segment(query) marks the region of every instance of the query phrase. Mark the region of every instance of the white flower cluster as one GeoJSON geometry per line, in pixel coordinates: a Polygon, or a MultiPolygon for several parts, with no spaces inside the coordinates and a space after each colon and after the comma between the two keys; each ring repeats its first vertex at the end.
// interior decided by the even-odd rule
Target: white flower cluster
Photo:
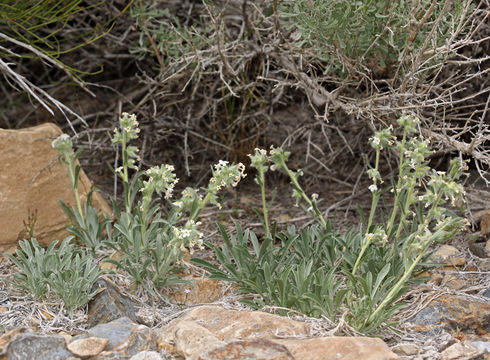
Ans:
{"type": "Polygon", "coordinates": [[[371,192],[373,193],[378,190],[378,188],[376,184],[373,184],[368,187],[371,192]]]}
{"type": "MultiPolygon", "coordinates": [[[[124,165],[128,168],[138,171],[138,167],[136,165],[136,161],[140,161],[140,158],[138,154],[139,150],[136,146],[131,146],[127,145],[130,140],[138,138],[138,135],[140,131],[138,127],[139,123],[136,119],[136,115],[133,114],[123,113],[119,120],[119,128],[114,128],[114,135],[112,141],[113,144],[121,144],[123,149],[126,154],[127,163],[124,165]]],[[[124,179],[123,171],[125,167],[121,166],[117,168],[114,170],[124,179]]]]}
{"type": "Polygon", "coordinates": [[[187,246],[190,250],[190,254],[192,255],[194,251],[194,247],[197,246],[200,250],[204,249],[202,243],[203,233],[198,230],[198,226],[201,225],[201,222],[196,222],[193,220],[188,220],[185,225],[185,226],[181,228],[177,227],[173,227],[172,231],[175,237],[167,246],[170,247],[180,248],[181,251],[186,251],[187,246]]]}
{"type": "Polygon", "coordinates": [[[145,171],[145,175],[148,177],[148,181],[143,181],[143,186],[140,190],[143,194],[143,201],[140,207],[141,212],[142,211],[148,210],[148,207],[151,202],[153,193],[155,192],[159,195],[165,192],[165,199],[170,199],[172,195],[175,185],[179,180],[173,172],[174,170],[174,166],[166,164],[165,165],[155,166],[150,168],[145,171]]]}
{"type": "Polygon", "coordinates": [[[374,233],[367,233],[365,236],[365,241],[369,243],[373,243],[386,244],[388,241],[388,236],[383,229],[377,227],[374,233]]]}
{"type": "Polygon", "coordinates": [[[181,211],[183,211],[191,208],[195,200],[202,201],[202,196],[198,193],[199,191],[198,189],[194,189],[190,187],[186,187],[181,193],[181,199],[177,200],[172,203],[173,206],[179,209],[179,213],[181,211]]]}
{"type": "Polygon", "coordinates": [[[69,161],[70,157],[74,154],[72,146],[73,146],[72,141],[69,135],[65,134],[62,134],[59,136],[54,140],[53,140],[51,144],[53,149],[57,150],[62,157],[61,158],[64,162],[69,163],[69,161]]]}
{"type": "Polygon", "coordinates": [[[393,137],[391,133],[392,127],[393,126],[391,126],[386,129],[381,130],[376,132],[374,136],[368,139],[370,144],[373,148],[381,150],[385,146],[391,146],[393,143],[393,137]]]}
{"type": "MultiPolygon", "coordinates": [[[[209,183],[207,190],[211,198],[211,202],[216,203],[216,195],[218,191],[225,187],[231,186],[236,187],[242,178],[246,176],[245,172],[245,167],[242,163],[234,164],[230,164],[226,161],[220,160],[214,167],[213,171],[213,175],[209,183]]],[[[221,206],[217,203],[218,207],[221,206]]]]}
{"type": "Polygon", "coordinates": [[[122,143],[123,141],[126,143],[133,139],[137,139],[140,132],[139,127],[138,129],[139,123],[136,118],[136,114],[128,114],[125,111],[119,119],[119,129],[114,127],[114,136],[112,142],[115,143],[122,143]]]}

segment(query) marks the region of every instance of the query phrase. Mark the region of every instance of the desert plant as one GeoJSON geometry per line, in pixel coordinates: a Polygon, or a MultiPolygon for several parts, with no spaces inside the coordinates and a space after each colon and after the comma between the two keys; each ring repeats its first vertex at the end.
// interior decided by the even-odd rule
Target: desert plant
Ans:
{"type": "Polygon", "coordinates": [[[63,210],[71,220],[72,225],[67,228],[68,232],[74,236],[90,249],[94,256],[96,250],[103,245],[103,234],[104,228],[111,223],[109,218],[105,213],[100,219],[96,209],[91,206],[92,189],[87,196],[87,201],[82,205],[82,201],[78,190],[80,169],[81,170],[78,160],[84,148],[79,148],[75,153],[71,138],[66,134],[62,134],[52,142],[52,147],[59,152],[59,163],[67,165],[68,175],[74,194],[76,205],[71,208],[61,200],[59,200],[60,205],[63,210]]]}
{"type": "Polygon", "coordinates": [[[63,300],[66,307],[71,311],[87,304],[89,300],[95,296],[98,291],[93,291],[93,286],[99,277],[104,271],[99,269],[93,259],[82,250],[76,250],[69,237],[64,240],[59,247],[55,248],[57,241],[51,243],[47,248],[43,248],[35,239],[23,240],[19,242],[20,249],[16,250],[16,256],[5,254],[20,270],[14,274],[16,286],[37,300],[41,300],[45,298],[51,293],[63,300]]]}
{"type": "Polygon", "coordinates": [[[57,242],[51,243],[46,249],[39,245],[36,239],[32,239],[19,241],[19,247],[16,251],[16,257],[10,254],[5,255],[21,270],[13,275],[16,282],[16,286],[29,294],[35,298],[42,298],[47,293],[48,289],[46,279],[48,278],[53,267],[55,252],[54,248],[57,242]]]}
{"type": "MultiPolygon", "coordinates": [[[[248,303],[257,307],[269,305],[295,309],[312,316],[324,315],[334,318],[347,309],[347,319],[352,326],[365,333],[376,332],[391,324],[390,318],[403,304],[398,302],[414,280],[414,275],[427,268],[428,251],[430,246],[437,242],[444,242],[463,227],[463,219],[443,208],[445,201],[450,199],[453,203],[464,195],[463,187],[456,182],[462,173],[462,165],[458,160],[453,160],[447,173],[431,171],[426,160],[430,152],[427,141],[411,136],[416,132],[417,118],[407,115],[398,120],[402,133],[400,141],[391,135],[391,128],[378,131],[370,140],[370,144],[376,150],[375,165],[367,171],[371,181],[372,203],[367,223],[363,223],[359,229],[352,229],[342,235],[335,232],[319,211],[317,196],[308,197],[297,180],[302,170],[294,172],[287,167],[288,153],[279,148],[272,148],[268,154],[265,150],[257,150],[251,158],[256,168],[258,163],[263,169],[280,170],[290,178],[296,203],[305,202],[305,207],[319,223],[304,229],[298,235],[293,228],[281,233],[272,232],[260,245],[254,234],[237,227],[237,238],[230,237],[220,225],[220,231],[225,243],[221,248],[208,244],[215,252],[221,267],[197,259],[193,260],[208,269],[213,277],[234,282],[240,287],[240,292],[258,294],[255,299],[248,303]],[[374,224],[375,214],[381,191],[378,187],[382,182],[378,166],[382,148],[396,148],[400,154],[398,181],[392,185],[396,203],[386,224],[374,224]],[[278,247],[273,245],[275,239],[282,241],[278,247]],[[252,244],[253,253],[249,252],[248,241],[252,244]]],[[[263,173],[259,172],[259,184],[263,190],[263,173]]]]}
{"type": "Polygon", "coordinates": [[[158,288],[183,282],[178,274],[182,269],[181,259],[184,251],[188,249],[192,253],[195,246],[202,247],[202,233],[198,230],[200,223],[197,217],[209,202],[221,207],[217,200],[217,193],[223,188],[236,185],[245,176],[243,164],[231,164],[221,160],[212,169],[212,176],[208,185],[204,190],[206,194],[203,198],[195,189],[185,188],[180,199],[172,201],[173,190],[178,180],[174,172],[174,166],[167,164],[153,167],[141,172],[136,165],[138,148],[129,144],[131,140],[137,138],[139,132],[138,123],[135,116],[124,113],[119,120],[119,126],[114,129],[113,143],[121,146],[122,154],[122,164],[114,170],[122,181],[124,189],[124,212],[116,211],[116,220],[112,232],[107,230],[108,236],[107,244],[121,255],[116,259],[105,259],[128,273],[135,286],[143,285],[149,289],[148,283],[158,288]],[[164,207],[157,203],[155,194],[164,196],[168,206],[164,207]],[[133,180],[130,179],[130,170],[136,171],[133,180]],[[136,198],[137,193],[141,193],[141,199],[136,198]]]}
{"type": "Polygon", "coordinates": [[[369,71],[383,71],[389,68],[399,66],[403,68],[406,64],[400,64],[407,54],[417,53],[418,49],[426,47],[427,36],[436,26],[439,36],[435,38],[432,47],[442,46],[459,26],[458,20],[465,10],[465,1],[452,2],[427,0],[418,1],[409,5],[404,1],[393,2],[365,0],[355,2],[344,0],[340,1],[324,0],[301,0],[299,1],[282,1],[280,5],[280,13],[288,27],[294,29],[297,43],[301,47],[312,47],[319,58],[325,62],[327,71],[337,73],[348,73],[352,76],[363,68],[369,71]]]}

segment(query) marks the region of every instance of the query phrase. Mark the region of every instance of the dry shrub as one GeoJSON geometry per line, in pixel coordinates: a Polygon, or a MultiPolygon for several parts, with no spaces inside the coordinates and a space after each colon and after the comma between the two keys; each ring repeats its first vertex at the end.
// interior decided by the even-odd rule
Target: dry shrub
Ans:
{"type": "MultiPolygon", "coordinates": [[[[410,2],[360,1],[347,8],[351,1],[304,0],[291,2],[285,1],[215,0],[195,1],[165,0],[155,1],[135,0],[128,13],[118,16],[110,34],[68,56],[67,63],[85,71],[94,71],[96,64],[105,64],[105,72],[90,78],[89,88],[97,97],[91,100],[88,94],[77,93],[78,100],[56,85],[47,90],[74,106],[89,124],[89,129],[77,128],[88,136],[84,142],[97,147],[99,162],[110,159],[112,152],[106,136],[121,111],[136,112],[141,120],[143,161],[147,164],[171,162],[199,181],[209,169],[209,163],[219,158],[242,161],[255,146],[285,145],[294,150],[302,167],[306,158],[311,173],[341,182],[353,175],[352,159],[365,152],[364,141],[374,129],[391,124],[404,112],[416,113],[421,119],[420,132],[434,141],[435,157],[451,153],[473,158],[482,178],[490,165],[488,117],[489,94],[488,77],[488,29],[489,1],[415,0],[410,2]]],[[[104,16],[115,17],[128,2],[114,0],[103,3],[107,12],[86,12],[60,31],[68,33],[86,23],[101,23],[104,16]]],[[[46,70],[50,81],[61,81],[68,79],[60,70],[54,76],[46,70]]],[[[29,74],[29,63],[24,59],[20,69],[29,74]]],[[[20,119],[17,110],[8,113],[20,119]]],[[[363,159],[356,162],[362,169],[363,159]]]]}

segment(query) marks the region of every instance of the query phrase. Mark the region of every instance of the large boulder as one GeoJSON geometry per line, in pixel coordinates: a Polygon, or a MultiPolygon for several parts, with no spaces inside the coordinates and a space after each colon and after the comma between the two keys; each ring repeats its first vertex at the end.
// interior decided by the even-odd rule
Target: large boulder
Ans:
{"type": "Polygon", "coordinates": [[[247,359],[266,359],[331,360],[341,359],[348,360],[395,360],[400,358],[380,339],[363,337],[310,337],[311,329],[308,323],[258,311],[241,311],[226,309],[216,306],[199,306],[190,310],[183,315],[157,330],[157,345],[159,350],[190,360],[247,359]]]}
{"type": "MultiPolygon", "coordinates": [[[[58,154],[51,146],[51,142],[62,133],[61,129],[51,122],[39,126],[18,130],[10,130],[0,129],[0,162],[2,171],[0,171],[0,231],[0,252],[12,252],[16,249],[18,241],[30,237],[25,231],[24,222],[28,221],[29,213],[36,213],[36,220],[34,228],[34,235],[40,243],[46,245],[55,240],[62,240],[68,235],[66,228],[70,221],[59,206],[59,199],[70,205],[75,205],[75,200],[68,176],[66,165],[60,165],[57,160],[58,154]]],[[[83,171],[80,170],[79,191],[84,201],[92,186],[91,182],[83,171]]],[[[100,194],[93,193],[93,205],[101,212],[110,214],[110,207],[100,194]]]]}

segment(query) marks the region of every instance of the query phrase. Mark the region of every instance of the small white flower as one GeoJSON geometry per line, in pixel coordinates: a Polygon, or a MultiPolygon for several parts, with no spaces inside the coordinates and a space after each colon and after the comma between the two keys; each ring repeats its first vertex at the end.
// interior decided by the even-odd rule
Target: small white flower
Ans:
{"type": "Polygon", "coordinates": [[[181,202],[183,201],[177,200],[179,201],[175,201],[175,202],[171,204],[179,208],[182,208],[183,203],[181,202]]]}
{"type": "Polygon", "coordinates": [[[380,144],[380,140],[379,138],[375,136],[375,137],[372,138],[372,142],[374,145],[378,145],[380,144]]]}
{"type": "Polygon", "coordinates": [[[369,190],[372,192],[374,192],[378,190],[377,185],[375,184],[373,184],[369,186],[369,190]]]}
{"type": "Polygon", "coordinates": [[[319,195],[317,193],[313,193],[311,196],[313,200],[314,200],[318,199],[319,195]]]}
{"type": "Polygon", "coordinates": [[[118,173],[122,172],[123,168],[123,166],[118,166],[120,167],[116,168],[115,172],[118,173]]]}

